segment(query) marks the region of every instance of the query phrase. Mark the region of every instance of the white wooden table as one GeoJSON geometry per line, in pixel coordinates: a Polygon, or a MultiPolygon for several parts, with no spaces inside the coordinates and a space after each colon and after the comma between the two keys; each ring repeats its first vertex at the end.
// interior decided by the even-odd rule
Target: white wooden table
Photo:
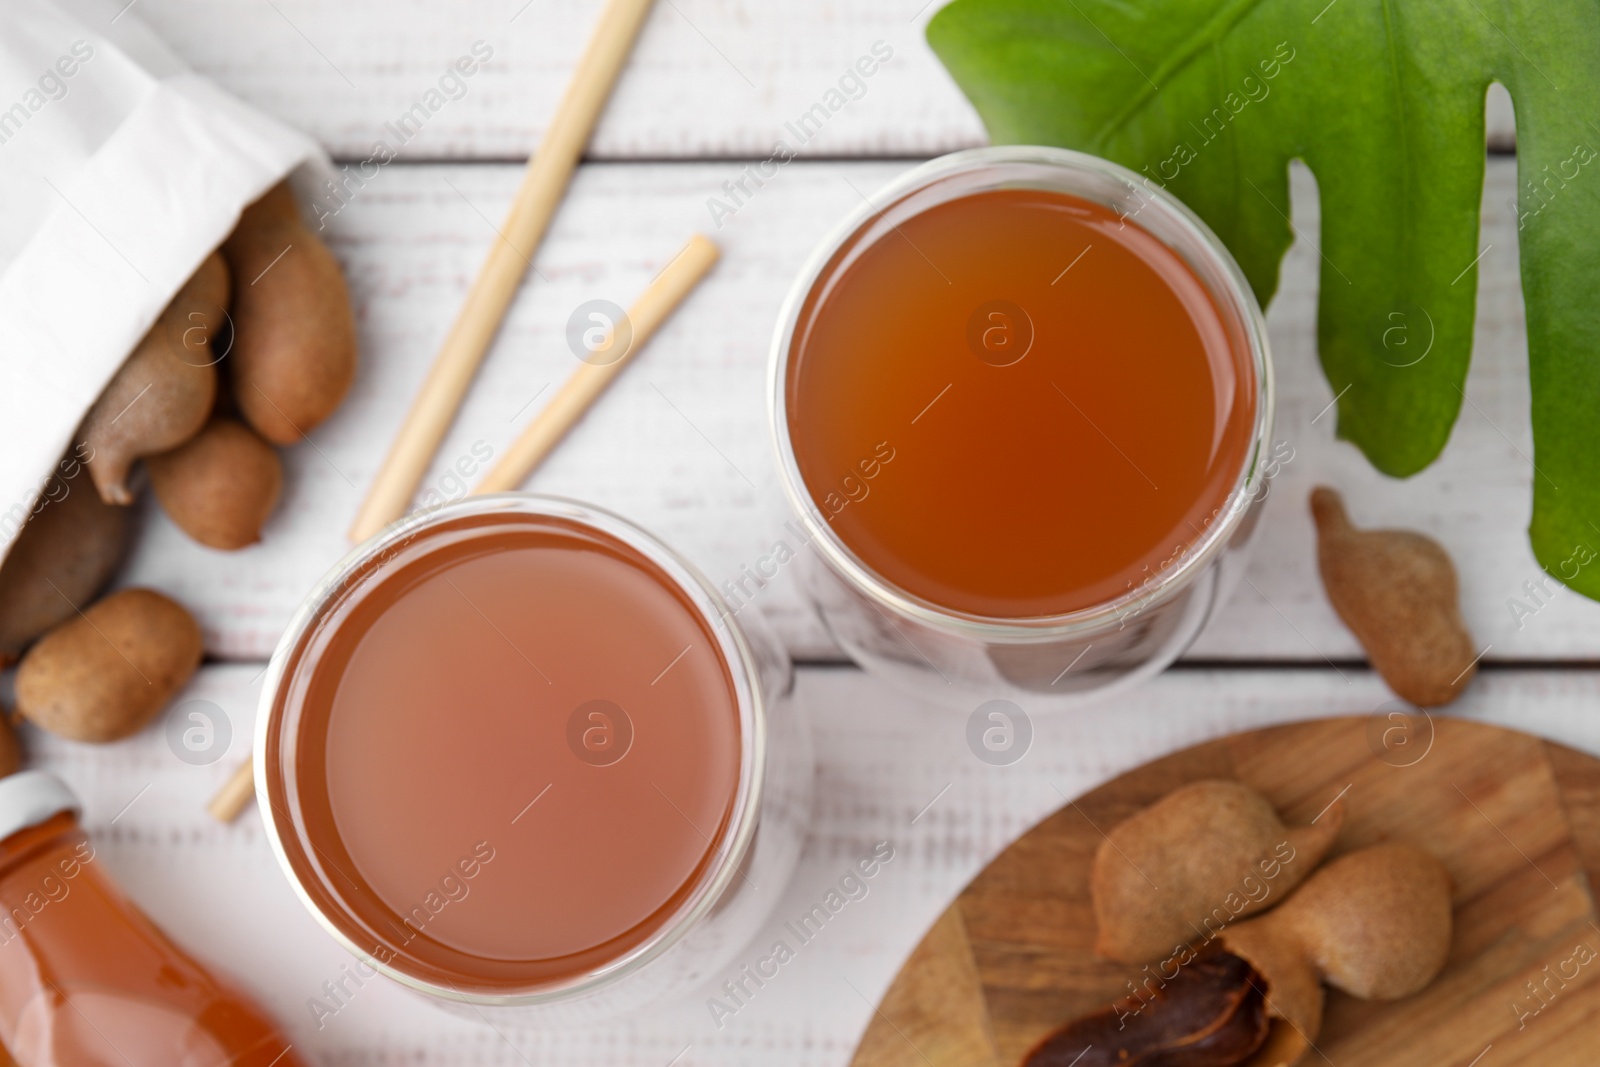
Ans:
{"type": "MultiPolygon", "coordinates": [[[[89,749],[30,734],[35,753],[80,789],[107,861],[141,903],[193,950],[231,970],[271,1007],[307,1055],[320,1064],[845,1064],[877,998],[927,924],[983,863],[1046,811],[1113,774],[1184,745],[1280,720],[1375,711],[1390,698],[1326,603],[1316,577],[1306,492],[1321,481],[1342,487],[1359,522],[1422,528],[1446,543],[1460,565],[1465,613],[1485,653],[1483,674],[1451,713],[1507,724],[1600,752],[1600,606],[1558,587],[1519,627],[1509,607],[1541,573],[1525,541],[1530,485],[1527,367],[1513,219],[1514,159],[1491,157],[1486,193],[1476,357],[1461,418],[1442,461],[1407,483],[1384,479],[1335,436],[1332,397],[1314,358],[1316,252],[1302,242],[1292,250],[1269,318],[1280,383],[1277,438],[1294,449],[1272,493],[1250,578],[1179,667],[1108,709],[1038,721],[1029,756],[1006,769],[983,765],[965,749],[962,722],[934,716],[844,664],[784,572],[757,599],[800,662],[800,697],[814,719],[821,767],[814,830],[798,875],[771,926],[809,906],[856,856],[887,839],[897,854],[871,888],[735,1017],[714,1026],[701,990],[670,1009],[593,1032],[540,1032],[455,1018],[380,983],[363,988],[319,1027],[309,1003],[345,959],[295,902],[270,857],[254,812],[224,829],[205,816],[202,803],[247,749],[262,663],[295,603],[345,547],[344,530],[469,283],[598,9],[598,0],[345,0],[142,0],[135,10],[195,66],[241,97],[315,134],[341,162],[368,157],[373,140],[479,40],[494,51],[487,65],[328,226],[356,300],[364,363],[348,404],[289,457],[287,494],[260,547],[230,555],[193,546],[152,508],[124,581],[167,589],[199,613],[213,658],[182,699],[213,700],[231,719],[234,747],[219,764],[192,768],[173,758],[158,727],[119,745],[89,749]]],[[[664,0],[657,7],[517,304],[435,466],[430,485],[479,439],[499,452],[573,362],[562,338],[570,310],[596,296],[626,304],[694,228],[713,233],[726,253],[715,273],[533,480],[530,488],[586,498],[628,514],[679,547],[719,582],[765,552],[785,516],[765,437],[764,363],[777,307],[806,252],[857,197],[925,157],[983,142],[981,124],[923,43],[921,0],[664,0]],[[879,40],[894,56],[789,164],[718,229],[706,206],[879,40]]],[[[1303,170],[1295,178],[1295,222],[1304,235],[1318,233],[1314,183],[1303,170]]]]}

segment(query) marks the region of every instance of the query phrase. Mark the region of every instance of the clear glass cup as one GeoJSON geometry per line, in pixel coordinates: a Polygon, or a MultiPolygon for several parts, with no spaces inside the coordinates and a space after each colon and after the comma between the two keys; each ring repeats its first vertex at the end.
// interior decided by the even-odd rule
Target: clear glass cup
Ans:
{"type": "Polygon", "coordinates": [[[1032,711],[1075,707],[1099,700],[1160,671],[1187,649],[1243,571],[1267,484],[1273,405],[1273,378],[1264,318],[1247,280],[1227,249],[1198,216],[1161,188],[1115,163],[1070,150],[1035,146],[997,146],[954,153],[915,167],[856,208],[814,251],[794,283],[780,312],[769,360],[769,420],[784,493],[807,533],[813,552],[801,554],[800,582],[837,643],[856,663],[932,703],[970,713],[978,703],[1003,698],[1032,711]],[[1183,259],[1207,289],[1239,347],[1255,370],[1255,421],[1245,459],[1225,503],[1198,537],[1154,574],[1116,598],[1066,615],[996,619],[955,611],[908,593],[874,572],[835,533],[804,482],[789,431],[786,393],[795,334],[807,300],[850,262],[850,251],[886,234],[899,221],[961,196],[1004,187],[1053,190],[1104,205],[1154,236],[1183,259]]]}
{"type": "MultiPolygon", "coordinates": [[[[807,725],[792,698],[793,674],[787,655],[755,612],[741,612],[737,620],[698,569],[643,530],[611,512],[564,498],[512,493],[471,497],[412,513],[363,543],[332,568],[298,609],[270,660],[258,715],[254,770],[259,806],[273,850],[302,903],[328,932],[357,958],[362,976],[384,975],[469,1018],[508,1015],[511,1021],[559,1025],[599,1021],[673,1000],[724,966],[754,936],[789,880],[807,832],[813,775],[813,754],[807,725]],[[740,731],[739,779],[731,818],[698,880],[670,918],[635,948],[585,973],[533,988],[482,993],[413,974],[403,952],[381,943],[342,899],[341,879],[315,845],[298,796],[297,757],[301,712],[293,697],[296,674],[313,670],[318,627],[336,624],[349,597],[390,562],[399,565],[430,552],[429,535],[460,521],[499,514],[554,517],[622,542],[660,568],[711,626],[736,692],[740,731]]],[[[396,826],[395,847],[405,847],[405,828],[396,826]]]]}

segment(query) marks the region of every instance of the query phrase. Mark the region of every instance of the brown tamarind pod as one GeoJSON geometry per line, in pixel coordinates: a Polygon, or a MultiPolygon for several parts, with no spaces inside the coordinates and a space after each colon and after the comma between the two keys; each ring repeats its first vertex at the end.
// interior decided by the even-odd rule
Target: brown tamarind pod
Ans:
{"type": "Polygon", "coordinates": [[[84,422],[85,443],[91,451],[87,466],[102,500],[112,504],[131,504],[133,496],[126,482],[134,462],[143,457],[172,449],[198,432],[210,414],[217,390],[217,373],[209,342],[221,326],[229,300],[229,271],[221,256],[214,252],[203,262],[113,376],[92,407],[84,422]]]}
{"type": "Polygon", "coordinates": [[[1255,790],[1232,780],[1203,780],[1181,787],[1110,829],[1097,852],[1089,875],[1098,929],[1095,951],[1106,958],[1135,963],[1159,958],[1200,936],[1209,936],[1236,920],[1275,905],[1310,874],[1335,841],[1343,820],[1343,806],[1337,803],[1309,826],[1287,827],[1271,804],[1255,790]]]}
{"type": "MultiPolygon", "coordinates": [[[[1105,1011],[1075,1020],[1040,1042],[1024,1060],[1024,1067],[1291,1067],[1304,1059],[1321,1030],[1327,984],[1364,1000],[1395,1000],[1421,991],[1442,971],[1448,957],[1452,933],[1452,879],[1431,853],[1407,844],[1385,843],[1347,854],[1318,869],[1281,903],[1257,917],[1224,928],[1216,938],[1201,937],[1205,944],[1179,945],[1140,986],[1105,1011]]],[[[1155,869],[1156,877],[1167,878],[1172,870],[1155,869]]]]}
{"type": "Polygon", "coordinates": [[[1470,681],[1476,669],[1476,648],[1460,612],[1457,573],[1449,556],[1436,541],[1420,533],[1395,529],[1361,530],[1352,525],[1340,495],[1332,489],[1320,486],[1311,494],[1311,507],[1317,528],[1319,569],[1329,600],[1367,652],[1371,664],[1398,696],[1419,707],[1439,706],[1455,699],[1470,681]]]}
{"type": "Polygon", "coordinates": [[[1425,850],[1403,843],[1384,843],[1349,853],[1326,864],[1275,910],[1225,930],[1220,938],[1227,951],[1246,961],[1261,976],[1269,1015],[1285,1024],[1274,1025],[1261,1054],[1250,1061],[1253,1067],[1288,1067],[1303,1057],[1320,1030],[1325,996],[1323,983],[1365,1000],[1395,1000],[1421,991],[1441,972],[1448,957],[1453,927],[1451,878],[1441,862],[1425,850]]]}
{"type": "Polygon", "coordinates": [[[86,605],[109,581],[123,557],[130,519],[126,509],[103,502],[77,459],[69,457],[46,487],[45,494],[22,529],[0,568],[0,666],[15,660],[32,640],[75,614],[77,605],[86,605]]]}
{"type": "Polygon", "coordinates": [[[277,452],[246,425],[234,419],[218,418],[178,449],[146,459],[153,491],[162,508],[185,533],[203,545],[224,550],[234,550],[259,542],[261,529],[279,499],[283,481],[282,466],[277,452]]]}
{"type": "Polygon", "coordinates": [[[114,592],[52,630],[30,648],[18,668],[15,683],[17,710],[36,725],[68,739],[96,742],[112,741],[132,734],[149,722],[190,678],[201,662],[203,647],[201,629],[188,611],[171,599],[150,589],[131,588],[114,592]]]}
{"type": "Polygon", "coordinates": [[[280,183],[244,211],[238,224],[221,249],[234,273],[233,341],[229,359],[234,400],[246,421],[269,442],[285,446],[297,442],[336,410],[354,378],[357,354],[354,320],[345,279],[330,249],[302,222],[289,186],[280,183]]]}

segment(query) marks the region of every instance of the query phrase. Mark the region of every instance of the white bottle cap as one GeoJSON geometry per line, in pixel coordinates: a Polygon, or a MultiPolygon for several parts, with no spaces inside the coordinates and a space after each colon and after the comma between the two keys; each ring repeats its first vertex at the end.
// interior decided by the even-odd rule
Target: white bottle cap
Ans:
{"type": "Polygon", "coordinates": [[[61,779],[46,771],[26,770],[0,778],[0,841],[23,829],[37,825],[64,811],[81,812],[81,805],[75,794],[61,779]]]}

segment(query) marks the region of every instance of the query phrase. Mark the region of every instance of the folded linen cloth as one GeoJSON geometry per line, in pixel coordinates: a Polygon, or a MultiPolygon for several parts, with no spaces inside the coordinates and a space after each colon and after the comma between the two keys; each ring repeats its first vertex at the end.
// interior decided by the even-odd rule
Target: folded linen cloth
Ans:
{"type": "Polygon", "coordinates": [[[187,68],[121,0],[6,0],[0,7],[0,560],[36,506],[82,418],[112,375],[184,281],[233,228],[243,208],[297,167],[311,181],[332,171],[314,141],[244,104],[187,68]]]}

